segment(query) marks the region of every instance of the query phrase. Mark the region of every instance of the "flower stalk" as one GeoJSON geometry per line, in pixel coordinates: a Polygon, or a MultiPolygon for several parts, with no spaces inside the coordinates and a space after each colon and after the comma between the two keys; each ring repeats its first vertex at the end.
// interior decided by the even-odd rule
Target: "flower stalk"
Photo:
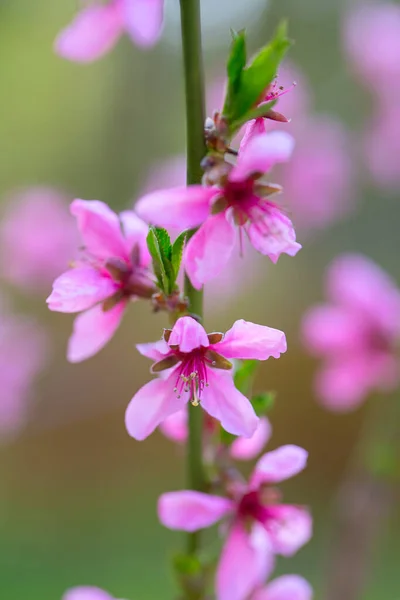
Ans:
{"type": "MultiPolygon", "coordinates": [[[[182,45],[185,88],[186,111],[187,185],[200,183],[202,179],[202,173],[201,162],[206,153],[204,134],[205,109],[201,30],[200,0],[180,0],[182,45]]],[[[188,418],[189,432],[187,454],[187,476],[189,488],[198,491],[204,490],[205,479],[202,452],[203,410],[194,408],[188,403],[188,418]]],[[[202,321],[203,317],[203,292],[195,289],[185,274],[185,295],[189,302],[189,312],[202,321]]],[[[199,549],[199,533],[188,533],[187,551],[191,554],[196,554],[199,549]]]]}

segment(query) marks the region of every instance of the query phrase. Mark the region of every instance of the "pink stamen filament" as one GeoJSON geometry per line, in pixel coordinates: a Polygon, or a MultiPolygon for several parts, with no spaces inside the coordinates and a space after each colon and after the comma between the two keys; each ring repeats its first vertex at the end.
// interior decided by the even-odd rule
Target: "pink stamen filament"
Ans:
{"type": "Polygon", "coordinates": [[[208,378],[207,369],[212,365],[212,361],[206,358],[201,350],[187,354],[182,352],[182,361],[178,371],[176,383],[174,390],[178,395],[178,399],[184,393],[190,393],[190,401],[194,406],[198,406],[201,400],[201,396],[204,388],[208,386],[208,378]]]}

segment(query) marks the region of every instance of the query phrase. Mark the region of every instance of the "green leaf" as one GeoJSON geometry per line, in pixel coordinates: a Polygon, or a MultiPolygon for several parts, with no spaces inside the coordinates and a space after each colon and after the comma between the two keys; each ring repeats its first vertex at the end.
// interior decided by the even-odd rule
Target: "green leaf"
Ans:
{"type": "Polygon", "coordinates": [[[179,272],[182,258],[183,250],[186,239],[187,232],[185,231],[179,235],[176,239],[172,247],[171,260],[175,278],[175,282],[179,272]]]}
{"type": "Polygon", "coordinates": [[[245,395],[248,395],[251,389],[258,364],[258,360],[245,360],[240,363],[235,372],[234,379],[235,387],[241,392],[245,395]]]}
{"type": "Polygon", "coordinates": [[[275,105],[277,102],[277,100],[273,100],[267,103],[264,103],[254,108],[249,111],[240,119],[236,121],[231,124],[231,129],[236,130],[243,126],[246,122],[262,117],[267,116],[270,111],[275,105]]]}
{"type": "Polygon", "coordinates": [[[221,426],[220,431],[220,439],[221,443],[227,446],[230,446],[237,438],[238,437],[228,432],[221,426]]]}
{"type": "Polygon", "coordinates": [[[276,395],[275,392],[265,392],[256,395],[252,397],[251,402],[253,406],[254,410],[258,416],[263,416],[269,412],[272,408],[274,404],[276,395]]]}
{"type": "Polygon", "coordinates": [[[152,258],[153,268],[154,272],[156,276],[158,285],[160,289],[165,292],[167,291],[169,283],[162,256],[157,235],[155,229],[152,227],[150,227],[147,237],[147,246],[150,254],[152,258]]]}
{"type": "Polygon", "coordinates": [[[246,44],[245,33],[236,34],[232,45],[227,67],[228,77],[227,93],[222,114],[227,119],[231,135],[238,129],[238,123],[242,124],[251,118],[251,112],[262,99],[263,94],[278,72],[278,68],[287,50],[291,44],[287,37],[287,31],[286,23],[282,23],[278,28],[272,41],[260,50],[249,65],[245,67],[246,53],[246,44]]]}
{"type": "Polygon", "coordinates": [[[156,227],[154,229],[158,242],[160,250],[162,256],[171,261],[171,257],[172,247],[170,237],[166,229],[156,227]]]}
{"type": "Polygon", "coordinates": [[[176,573],[181,576],[192,576],[197,575],[201,572],[202,568],[201,562],[198,557],[191,554],[190,555],[179,553],[181,554],[176,554],[173,558],[173,565],[176,573]]]}

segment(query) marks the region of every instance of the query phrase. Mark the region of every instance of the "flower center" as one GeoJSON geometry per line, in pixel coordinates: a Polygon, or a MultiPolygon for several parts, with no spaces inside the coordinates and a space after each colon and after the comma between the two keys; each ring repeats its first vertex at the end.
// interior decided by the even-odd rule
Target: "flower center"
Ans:
{"type": "Polygon", "coordinates": [[[189,394],[192,405],[198,406],[200,402],[202,393],[204,389],[208,385],[207,367],[213,366],[213,361],[206,357],[207,348],[199,348],[189,353],[182,353],[177,350],[177,358],[181,359],[181,364],[178,370],[176,385],[174,391],[180,397],[183,392],[189,394]]]}
{"type": "Polygon", "coordinates": [[[265,527],[269,526],[270,522],[275,520],[272,506],[279,500],[280,496],[279,491],[273,488],[269,487],[261,490],[252,491],[244,495],[239,503],[238,512],[239,517],[246,521],[249,519],[258,521],[260,523],[265,527]]]}

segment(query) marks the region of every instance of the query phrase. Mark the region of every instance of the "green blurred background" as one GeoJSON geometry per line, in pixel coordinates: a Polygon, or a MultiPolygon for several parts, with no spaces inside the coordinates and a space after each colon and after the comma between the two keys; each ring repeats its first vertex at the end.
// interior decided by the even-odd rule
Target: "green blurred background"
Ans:
{"type": "MultiPolygon", "coordinates": [[[[32,313],[50,329],[55,342],[50,365],[38,383],[27,429],[14,441],[0,448],[0,600],[59,600],[66,588],[80,584],[99,585],[119,597],[144,600],[173,597],[174,585],[166,560],[180,545],[182,536],[164,530],[156,521],[156,499],[161,492],[183,486],[184,454],[158,433],[141,444],[129,438],[124,428],[124,410],[133,393],[148,379],[148,362],[136,354],[133,343],[157,339],[166,320],[163,315],[152,316],[146,303],[133,306],[115,338],[97,357],[79,365],[69,365],[64,358],[72,317],[47,311],[43,298],[13,294],[16,310],[32,313]]],[[[166,31],[160,46],[143,54],[125,37],[107,58],[85,67],[56,57],[51,49],[56,33],[72,18],[78,0],[2,0],[0,7],[0,194],[17,187],[48,184],[64,189],[72,197],[102,199],[117,209],[133,204],[155,162],[184,151],[184,112],[177,0],[169,0],[166,31]]],[[[398,221],[400,210],[397,196],[374,192],[366,178],[358,189],[357,210],[346,220],[304,240],[304,248],[294,260],[283,257],[276,268],[265,260],[251,290],[245,285],[206,314],[207,329],[224,331],[238,317],[280,328],[287,332],[289,351],[278,361],[270,360],[260,368],[257,389],[276,389],[279,398],[270,416],[274,429],[270,449],[282,443],[299,443],[310,452],[309,469],[284,487],[286,500],[310,505],[315,517],[315,537],[296,557],[278,561],[278,572],[302,573],[315,586],[317,599],[329,544],[329,508],[357,436],[365,408],[348,415],[332,415],[319,407],[312,395],[312,378],[316,365],[301,349],[298,324],[306,307],[322,298],[322,275],[327,264],[340,251],[366,252],[400,281],[398,254],[398,221]]],[[[295,44],[290,56],[309,77],[318,110],[340,117],[353,132],[359,131],[369,110],[369,97],[354,81],[345,63],[340,42],[341,14],[348,4],[329,0],[258,0],[203,1],[207,75],[209,83],[221,71],[230,40],[229,27],[248,27],[252,49],[265,42],[280,18],[287,17],[295,44]]],[[[399,600],[399,514],[393,515],[378,544],[373,580],[364,600],[399,600]]]]}

